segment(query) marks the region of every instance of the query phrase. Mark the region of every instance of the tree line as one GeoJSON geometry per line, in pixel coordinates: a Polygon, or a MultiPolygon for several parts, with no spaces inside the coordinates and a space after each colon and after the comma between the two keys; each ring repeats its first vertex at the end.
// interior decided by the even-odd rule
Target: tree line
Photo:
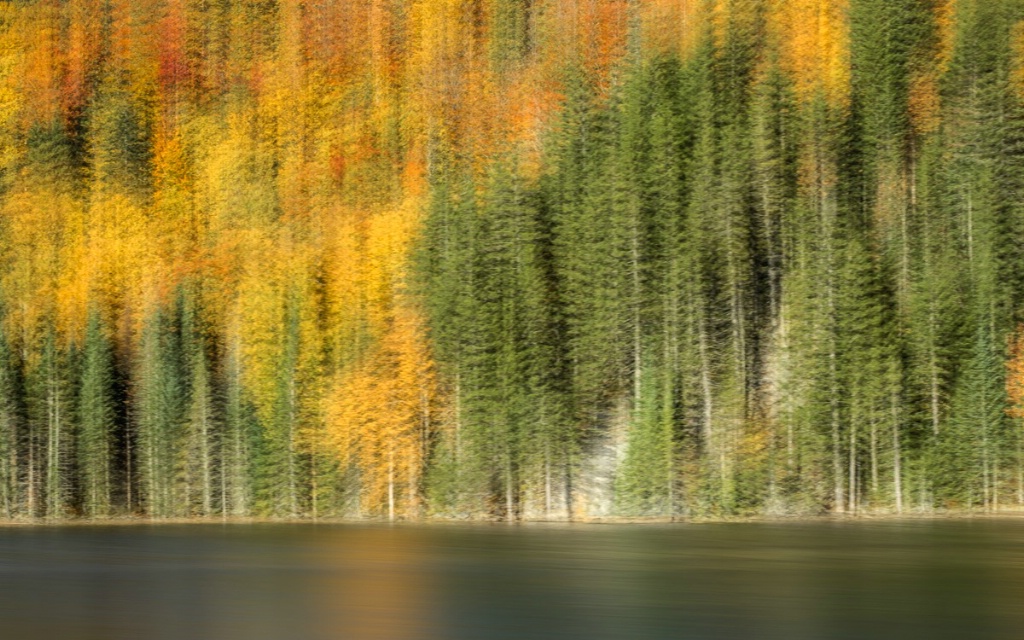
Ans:
{"type": "Polygon", "coordinates": [[[328,517],[573,518],[600,515],[673,517],[1003,508],[1024,503],[1024,337],[1021,296],[1024,291],[1024,4],[1018,0],[676,0],[525,3],[517,0],[388,2],[40,0],[0,8],[0,507],[3,517],[328,517]]]}

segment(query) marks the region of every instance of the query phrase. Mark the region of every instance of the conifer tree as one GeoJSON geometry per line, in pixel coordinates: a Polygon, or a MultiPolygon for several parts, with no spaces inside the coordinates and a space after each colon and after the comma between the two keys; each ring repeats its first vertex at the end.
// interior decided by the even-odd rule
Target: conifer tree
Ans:
{"type": "Polygon", "coordinates": [[[60,518],[68,515],[73,503],[74,433],[71,374],[71,355],[58,344],[58,340],[52,331],[47,331],[41,338],[36,366],[32,370],[28,383],[30,391],[28,442],[29,449],[28,470],[29,511],[32,516],[42,515],[48,518],[60,518]]]}
{"type": "Polygon", "coordinates": [[[112,476],[113,452],[115,424],[113,360],[111,350],[99,313],[94,309],[90,314],[86,330],[78,392],[77,470],[81,487],[81,501],[83,514],[93,517],[111,515],[113,483],[112,476]]]}
{"type": "Polygon", "coordinates": [[[186,514],[187,508],[183,482],[185,453],[182,448],[188,399],[188,392],[181,331],[182,300],[178,296],[169,309],[157,309],[151,313],[143,330],[142,347],[137,366],[134,415],[137,421],[137,454],[141,487],[146,512],[153,517],[181,516],[186,514]]]}
{"type": "Polygon", "coordinates": [[[998,509],[1006,468],[1006,454],[1008,441],[1005,391],[1003,387],[1003,364],[998,341],[982,313],[976,323],[973,344],[967,360],[958,378],[952,401],[949,428],[939,433],[933,458],[936,497],[942,504],[967,508],[998,509]]]}
{"type": "Polygon", "coordinates": [[[20,457],[19,436],[23,422],[21,413],[18,372],[6,331],[0,331],[0,499],[5,518],[12,518],[21,510],[19,484],[20,457]]]}

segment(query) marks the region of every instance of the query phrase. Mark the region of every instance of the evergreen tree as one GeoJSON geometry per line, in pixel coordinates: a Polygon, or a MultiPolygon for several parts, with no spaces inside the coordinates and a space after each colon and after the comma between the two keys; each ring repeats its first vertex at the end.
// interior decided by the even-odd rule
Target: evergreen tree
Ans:
{"type": "Polygon", "coordinates": [[[20,511],[19,470],[20,464],[19,435],[23,421],[20,404],[20,386],[17,366],[5,331],[0,330],[0,499],[4,516],[11,519],[20,511]]]}
{"type": "Polygon", "coordinates": [[[209,362],[208,347],[205,333],[201,327],[195,326],[198,321],[193,310],[184,328],[189,342],[186,355],[190,385],[185,430],[186,472],[186,484],[188,488],[188,504],[190,512],[208,516],[224,509],[217,504],[225,499],[221,493],[224,485],[218,481],[219,474],[225,472],[219,464],[220,440],[218,409],[215,403],[214,382],[209,362]]]}
{"type": "Polygon", "coordinates": [[[1003,387],[1004,369],[998,341],[982,314],[976,325],[973,346],[957,381],[952,400],[949,428],[940,432],[932,459],[936,497],[942,505],[990,509],[998,508],[1006,461],[1006,451],[1012,450],[1007,428],[1006,395],[1003,387]]]}
{"type": "Polygon", "coordinates": [[[43,335],[37,356],[38,361],[29,380],[30,406],[28,438],[30,451],[28,462],[29,502],[29,515],[42,515],[49,518],[59,518],[69,515],[73,500],[74,462],[74,426],[71,383],[69,377],[71,370],[71,355],[58,344],[57,338],[51,330],[43,335]]]}
{"type": "Polygon", "coordinates": [[[112,510],[112,493],[113,489],[112,470],[115,423],[113,357],[99,313],[94,309],[90,313],[86,331],[78,391],[78,405],[77,468],[81,490],[82,511],[85,515],[93,517],[110,515],[112,510]]]}
{"type": "Polygon", "coordinates": [[[181,329],[182,301],[179,295],[169,309],[158,309],[151,313],[143,329],[142,348],[137,366],[135,396],[137,428],[137,453],[141,486],[146,513],[155,517],[184,516],[187,511],[184,478],[185,452],[183,448],[189,385],[187,380],[181,329]]]}

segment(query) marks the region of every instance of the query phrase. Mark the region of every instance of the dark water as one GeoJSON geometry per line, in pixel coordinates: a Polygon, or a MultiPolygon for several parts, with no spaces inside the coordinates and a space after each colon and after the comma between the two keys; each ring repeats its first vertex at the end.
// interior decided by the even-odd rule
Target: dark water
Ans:
{"type": "Polygon", "coordinates": [[[0,639],[280,638],[425,639],[658,638],[826,639],[837,638],[1024,638],[1024,519],[868,523],[564,526],[480,526],[226,525],[0,528],[0,639]]]}

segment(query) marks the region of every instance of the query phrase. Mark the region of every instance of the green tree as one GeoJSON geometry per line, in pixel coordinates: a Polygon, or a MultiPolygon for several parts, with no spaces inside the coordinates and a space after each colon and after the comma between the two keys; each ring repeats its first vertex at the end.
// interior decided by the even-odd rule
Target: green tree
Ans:
{"type": "Polygon", "coordinates": [[[81,486],[82,511],[86,516],[99,517],[111,515],[113,485],[112,470],[115,423],[113,359],[110,345],[98,311],[94,309],[90,312],[86,330],[78,390],[78,436],[76,440],[77,449],[78,479],[81,486]]]}
{"type": "Polygon", "coordinates": [[[183,482],[184,454],[183,448],[189,385],[186,376],[186,366],[181,327],[183,303],[179,294],[168,309],[157,309],[150,314],[143,329],[142,344],[135,376],[135,414],[137,422],[137,456],[139,460],[140,481],[146,512],[153,517],[185,516],[187,508],[183,482]]]}
{"type": "Polygon", "coordinates": [[[0,330],[0,499],[5,517],[11,518],[20,510],[19,471],[20,464],[19,435],[23,422],[21,409],[19,372],[6,331],[0,330]]]}

